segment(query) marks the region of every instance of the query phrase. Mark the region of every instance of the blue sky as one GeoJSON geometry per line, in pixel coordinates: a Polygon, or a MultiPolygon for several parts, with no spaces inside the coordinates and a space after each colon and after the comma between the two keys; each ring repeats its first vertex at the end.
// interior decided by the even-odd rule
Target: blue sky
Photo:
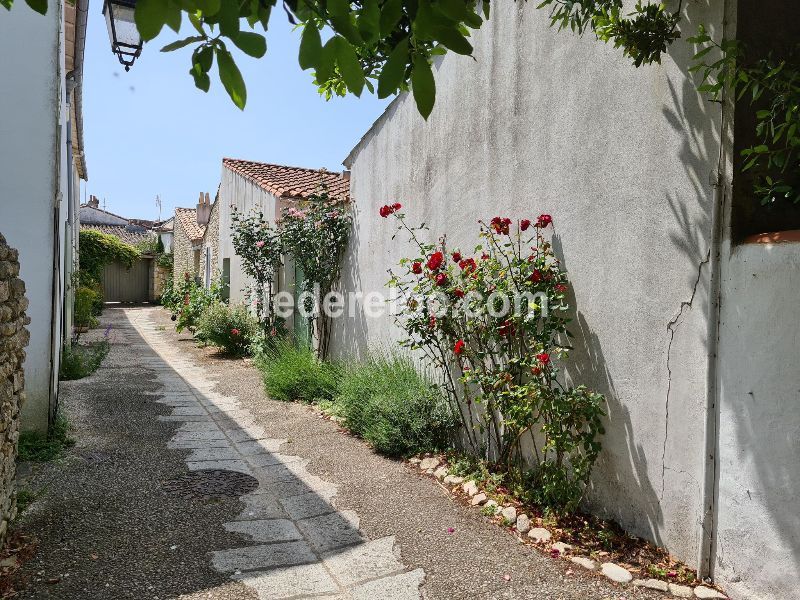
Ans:
{"type": "MultiPolygon", "coordinates": [[[[100,2],[91,2],[84,68],[84,133],[89,181],[85,184],[85,197],[97,195],[108,210],[129,217],[157,219],[156,194],[161,196],[164,219],[176,206],[193,207],[200,191],[214,192],[220,180],[221,158],[225,156],[297,166],[341,170],[343,159],[389,103],[366,93],[360,98],[349,97],[326,102],[316,91],[309,72],[300,71],[297,60],[300,32],[293,32],[282,11],[275,10],[267,37],[268,55],[257,61],[234,50],[249,90],[246,109],[240,112],[230,101],[213,72],[211,89],[207,95],[195,88],[189,71],[191,48],[161,54],[160,47],[179,37],[166,28],[157,40],[145,45],[144,52],[127,74],[111,51],[100,2]]],[[[191,34],[185,30],[180,37],[191,34]]]]}

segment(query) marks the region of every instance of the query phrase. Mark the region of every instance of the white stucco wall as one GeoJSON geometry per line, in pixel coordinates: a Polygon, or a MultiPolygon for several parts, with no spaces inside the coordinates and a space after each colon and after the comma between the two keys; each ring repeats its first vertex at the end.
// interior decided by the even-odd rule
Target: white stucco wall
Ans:
{"type": "MultiPolygon", "coordinates": [[[[363,293],[384,290],[388,269],[410,252],[401,233],[394,242],[395,223],[377,216],[380,205],[400,200],[411,223],[428,223],[431,241],[447,232],[449,245],[471,250],[477,241],[477,219],[501,216],[534,218],[544,212],[554,215],[553,245],[572,281],[576,347],[568,371],[572,378],[608,395],[608,414],[604,450],[596,466],[587,500],[590,509],[667,548],[690,564],[696,564],[701,537],[704,428],[707,391],[708,269],[715,173],[719,154],[720,107],[701,100],[688,73],[691,50],[685,43],[676,43],[662,64],[636,69],[612,47],[548,28],[547,12],[535,8],[536,2],[494,3],[492,18],[473,38],[475,59],[448,54],[436,70],[437,102],[429,121],[423,121],[408,95],[394,102],[349,157],[355,228],[343,269],[343,289],[363,293]]],[[[332,349],[338,355],[361,355],[367,348],[393,342],[399,336],[390,318],[367,319],[359,303],[354,318],[339,319],[334,327],[332,349]]],[[[692,3],[687,20],[706,23],[716,33],[722,20],[722,4],[702,8],[692,3]]]]}
{"type": "Polygon", "coordinates": [[[66,220],[66,208],[58,205],[63,195],[65,201],[66,183],[64,145],[65,106],[63,84],[63,32],[61,6],[51,3],[47,16],[40,16],[20,1],[0,21],[0,81],[7,82],[0,97],[0,228],[11,246],[16,247],[20,252],[21,276],[27,287],[31,336],[25,363],[27,401],[22,410],[22,428],[46,429],[51,390],[58,363],[51,368],[52,347],[60,342],[61,303],[54,306],[54,248],[64,248],[63,224],[66,220]],[[53,237],[57,218],[61,231],[60,238],[53,237]],[[56,314],[55,341],[52,334],[54,309],[56,314]]]}
{"type": "Polygon", "coordinates": [[[722,266],[718,387],[720,408],[718,446],[719,459],[716,558],[716,576],[734,598],[781,600],[798,597],[800,593],[800,422],[800,364],[797,357],[800,344],[800,306],[797,295],[800,284],[800,243],[747,244],[736,247],[722,266]]]}

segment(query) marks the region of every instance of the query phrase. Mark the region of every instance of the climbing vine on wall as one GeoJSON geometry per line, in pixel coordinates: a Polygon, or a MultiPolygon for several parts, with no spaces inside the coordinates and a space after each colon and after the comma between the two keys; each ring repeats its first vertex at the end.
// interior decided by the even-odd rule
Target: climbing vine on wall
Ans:
{"type": "Polygon", "coordinates": [[[115,236],[92,230],[80,230],[79,235],[79,260],[80,274],[83,284],[98,284],[101,278],[104,266],[109,263],[118,262],[129,269],[140,256],[140,251],[136,248],[123,242],[115,236]]]}

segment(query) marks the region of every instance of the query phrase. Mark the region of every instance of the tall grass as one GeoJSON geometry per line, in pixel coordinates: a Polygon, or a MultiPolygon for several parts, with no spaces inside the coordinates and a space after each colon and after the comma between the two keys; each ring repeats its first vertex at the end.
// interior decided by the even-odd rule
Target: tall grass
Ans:
{"type": "Polygon", "coordinates": [[[256,360],[258,366],[262,372],[266,393],[273,399],[287,401],[315,402],[332,399],[336,392],[341,370],[334,365],[318,360],[313,350],[306,345],[294,346],[289,340],[280,340],[260,354],[256,360]]]}
{"type": "Polygon", "coordinates": [[[440,450],[447,447],[455,422],[442,394],[432,382],[420,374],[411,360],[404,356],[391,353],[370,356],[365,362],[355,363],[346,366],[332,408],[333,413],[344,418],[349,429],[372,444],[377,451],[388,456],[400,457],[423,452],[440,450]]]}

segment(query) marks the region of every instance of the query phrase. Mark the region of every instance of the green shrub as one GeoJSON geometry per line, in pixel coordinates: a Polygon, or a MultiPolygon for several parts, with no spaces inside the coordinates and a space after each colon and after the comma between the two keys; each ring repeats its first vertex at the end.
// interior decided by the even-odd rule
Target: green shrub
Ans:
{"type": "Polygon", "coordinates": [[[58,415],[49,430],[48,434],[43,434],[38,432],[24,431],[19,434],[18,457],[20,461],[46,462],[59,457],[65,449],[74,445],[75,441],[69,435],[69,425],[67,421],[62,415],[58,415]]]}
{"type": "Polygon", "coordinates": [[[293,401],[314,402],[331,399],[335,395],[340,374],[336,366],[319,360],[312,349],[306,345],[294,346],[289,340],[280,340],[271,348],[267,348],[257,359],[258,366],[262,370],[266,393],[273,399],[285,401],[293,401]]]}
{"type": "Polygon", "coordinates": [[[189,273],[185,273],[182,281],[173,288],[171,306],[174,321],[176,321],[176,331],[180,332],[187,328],[193,334],[196,330],[198,322],[204,310],[209,306],[215,303],[221,302],[221,286],[219,282],[213,282],[209,290],[199,284],[191,277],[189,273]]]}
{"type": "Polygon", "coordinates": [[[351,430],[371,443],[377,451],[388,456],[399,457],[446,448],[455,423],[444,397],[432,382],[420,375],[412,361],[407,357],[392,354],[371,356],[365,363],[352,364],[345,368],[339,391],[333,403],[333,412],[344,419],[351,430]]]}
{"type": "Polygon", "coordinates": [[[74,307],[74,318],[75,326],[80,327],[88,327],[96,325],[96,320],[94,317],[94,307],[98,297],[98,293],[94,290],[86,286],[81,286],[76,289],[73,307],[74,307]]]}
{"type": "Polygon", "coordinates": [[[65,348],[62,353],[59,370],[59,380],[72,380],[81,379],[91,374],[96,371],[109,351],[109,342],[105,340],[85,345],[75,343],[65,348]]]}
{"type": "Polygon", "coordinates": [[[249,353],[251,342],[255,337],[258,330],[258,323],[243,305],[230,307],[223,303],[217,302],[206,307],[198,320],[196,335],[197,339],[221,348],[227,353],[239,356],[249,353]]]}

